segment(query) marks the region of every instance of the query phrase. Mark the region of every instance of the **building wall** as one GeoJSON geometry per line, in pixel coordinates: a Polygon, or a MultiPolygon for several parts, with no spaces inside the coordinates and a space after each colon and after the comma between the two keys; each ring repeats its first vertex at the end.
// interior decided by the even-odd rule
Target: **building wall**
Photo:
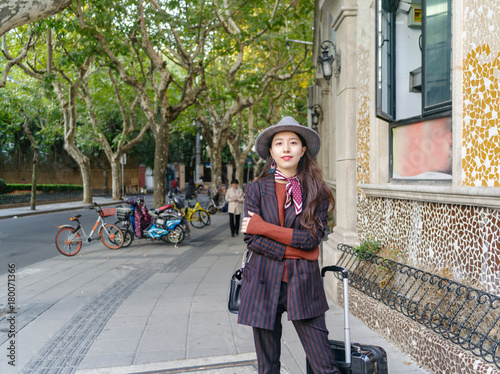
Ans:
{"type": "MultiPolygon", "coordinates": [[[[388,248],[400,251],[400,260],[420,268],[449,277],[494,293],[500,294],[500,210],[491,208],[434,202],[420,202],[409,200],[367,197],[363,192],[358,192],[358,219],[357,230],[360,241],[370,236],[380,239],[388,248]]],[[[463,105],[463,115],[453,115],[453,133],[462,134],[461,142],[453,144],[457,148],[461,148],[461,170],[453,170],[462,174],[457,179],[462,186],[500,187],[500,126],[499,122],[500,100],[499,74],[500,66],[500,40],[491,32],[500,26],[500,4],[483,1],[463,1],[463,23],[455,21],[454,25],[462,24],[465,30],[453,30],[464,35],[463,44],[453,49],[462,51],[464,57],[462,62],[454,55],[453,82],[462,82],[462,86],[453,88],[462,92],[463,103],[455,99],[452,106],[463,105]]],[[[370,78],[359,80],[357,132],[357,183],[375,183],[370,179],[369,166],[381,152],[373,152],[372,141],[382,136],[370,123],[378,123],[369,104],[375,99],[369,82],[374,80],[374,56],[370,54],[374,28],[366,22],[359,22],[358,50],[361,57],[358,61],[359,76],[370,78]]],[[[360,15],[368,13],[361,10],[370,4],[360,0],[360,15]]]]}
{"type": "MultiPolygon", "coordinates": [[[[331,18],[338,30],[346,30],[346,9],[351,9],[350,25],[355,25],[355,32],[337,32],[337,44],[342,54],[342,72],[338,80],[331,79],[329,95],[315,98],[323,108],[344,113],[349,104],[355,106],[354,116],[325,113],[325,118],[334,119],[322,124],[321,133],[330,132],[328,139],[336,139],[336,148],[355,141],[355,164],[347,164],[341,148],[336,150],[335,168],[328,168],[329,179],[336,181],[337,225],[323,246],[323,264],[335,264],[341,253],[335,249],[339,243],[356,245],[368,237],[381,240],[387,253],[398,261],[500,296],[500,104],[500,42],[496,30],[500,30],[500,3],[483,0],[452,0],[453,57],[452,76],[453,176],[450,184],[414,183],[400,184],[390,183],[389,174],[390,143],[389,123],[376,117],[375,98],[375,0],[357,0],[355,5],[341,0],[325,0],[316,3],[325,14],[315,22],[331,18]],[[355,92],[349,103],[336,93],[343,81],[355,92]],[[355,175],[353,184],[348,179],[350,173],[355,175]],[[350,47],[356,56],[346,52],[350,47]],[[354,124],[354,132],[347,131],[354,124]]],[[[354,314],[412,356],[415,360],[436,372],[494,372],[491,366],[427,329],[369,297],[351,289],[351,309],[354,314]]],[[[334,300],[342,301],[334,277],[327,277],[325,282],[328,295],[334,300]]],[[[322,42],[321,35],[315,35],[317,44],[322,42]]],[[[320,152],[331,152],[331,145],[320,152]]]]}
{"type": "MultiPolygon", "coordinates": [[[[337,201],[341,203],[338,215],[356,214],[355,230],[358,243],[369,237],[380,239],[387,248],[399,253],[399,260],[413,266],[436,273],[496,294],[500,294],[500,204],[484,206],[465,197],[463,203],[451,203],[437,194],[427,201],[418,201],[411,198],[371,195],[364,192],[371,185],[388,185],[389,125],[375,116],[375,1],[358,0],[355,21],[351,19],[349,25],[356,24],[355,34],[337,33],[337,43],[342,53],[342,70],[340,82],[352,82],[352,78],[345,74],[355,74],[357,81],[349,87],[355,88],[356,186],[347,186],[348,191],[337,187],[337,201]],[[350,42],[355,46],[356,59],[345,53],[350,42]],[[347,69],[354,63],[356,68],[354,73],[347,69]],[[352,203],[348,196],[353,193],[357,196],[352,203]]],[[[454,165],[452,186],[440,187],[450,195],[458,188],[471,188],[470,195],[474,195],[477,188],[483,187],[482,193],[498,196],[500,184],[500,40],[496,34],[500,27],[500,3],[483,0],[453,0],[453,109],[454,165]]],[[[325,261],[335,262],[335,246],[344,239],[341,232],[348,233],[348,219],[341,216],[336,220],[345,226],[338,227],[325,246],[325,261]]],[[[349,144],[343,135],[349,124],[349,117],[339,118],[337,113],[334,131],[337,144],[349,144]]],[[[338,95],[333,92],[326,98],[330,108],[342,108],[338,95]]],[[[338,186],[342,178],[344,160],[337,158],[336,178],[338,186]]],[[[322,9],[339,12],[339,5],[328,7],[325,0],[322,9]]],[[[337,26],[341,30],[346,27],[341,23],[337,26]]],[[[426,187],[419,184],[420,189],[425,191],[426,187]]]]}

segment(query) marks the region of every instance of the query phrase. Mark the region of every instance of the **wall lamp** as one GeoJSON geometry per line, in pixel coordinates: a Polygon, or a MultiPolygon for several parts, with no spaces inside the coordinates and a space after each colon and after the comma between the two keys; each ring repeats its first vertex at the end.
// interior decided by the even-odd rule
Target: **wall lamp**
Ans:
{"type": "Polygon", "coordinates": [[[312,110],[311,116],[312,122],[312,129],[318,132],[319,118],[320,120],[321,112],[321,107],[318,105],[320,104],[316,104],[309,108],[310,109],[312,110]],[[318,110],[319,108],[319,112],[318,110]]]}
{"type": "Polygon", "coordinates": [[[341,67],[340,61],[341,61],[340,51],[337,52],[336,46],[332,41],[327,40],[322,42],[321,46],[322,52],[321,56],[318,57],[318,64],[320,64],[323,74],[325,80],[326,78],[328,85],[333,74],[337,79],[340,73],[341,67]],[[330,43],[333,50],[333,54],[329,55],[329,45],[330,43]],[[335,61],[335,66],[332,65],[335,61]]]}

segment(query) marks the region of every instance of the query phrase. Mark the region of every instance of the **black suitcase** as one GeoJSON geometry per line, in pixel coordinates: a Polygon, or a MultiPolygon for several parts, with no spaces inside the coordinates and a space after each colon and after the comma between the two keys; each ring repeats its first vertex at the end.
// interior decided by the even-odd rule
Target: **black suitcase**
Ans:
{"type": "MultiPolygon", "coordinates": [[[[344,342],[330,340],[330,346],[333,352],[337,364],[343,374],[388,374],[387,355],[383,347],[353,343],[350,342],[349,312],[348,291],[348,273],[345,268],[338,266],[327,266],[322,268],[321,275],[324,278],[326,272],[330,271],[337,272],[342,272],[343,281],[344,307],[344,342]]],[[[306,362],[307,370],[307,374],[315,374],[307,360],[306,362]]]]}

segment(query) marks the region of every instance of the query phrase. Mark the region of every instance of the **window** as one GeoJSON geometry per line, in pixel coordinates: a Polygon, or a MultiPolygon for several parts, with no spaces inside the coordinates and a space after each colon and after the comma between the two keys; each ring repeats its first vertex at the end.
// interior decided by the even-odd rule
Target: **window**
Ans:
{"type": "Polygon", "coordinates": [[[451,31],[450,0],[426,0],[424,9],[425,31],[423,39],[423,62],[425,78],[424,79],[423,112],[428,112],[451,104],[451,31]]]}
{"type": "Polygon", "coordinates": [[[377,115],[389,120],[394,120],[394,74],[394,37],[395,9],[392,9],[390,1],[380,1],[379,4],[382,8],[377,14],[377,53],[376,57],[377,61],[377,115]]]}
{"type": "Polygon", "coordinates": [[[377,116],[390,122],[391,149],[390,166],[392,179],[431,180],[451,180],[451,0],[377,0],[376,39],[376,102],[377,116]]]}
{"type": "Polygon", "coordinates": [[[377,51],[376,55],[377,93],[377,115],[389,121],[404,121],[412,118],[417,122],[430,115],[451,110],[451,0],[377,0],[377,31],[376,35],[377,51]]]}

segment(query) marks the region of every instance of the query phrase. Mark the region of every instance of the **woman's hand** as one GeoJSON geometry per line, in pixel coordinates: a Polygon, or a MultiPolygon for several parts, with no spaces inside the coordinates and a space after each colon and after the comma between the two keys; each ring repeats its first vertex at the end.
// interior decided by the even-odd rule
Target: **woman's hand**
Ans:
{"type": "Polygon", "coordinates": [[[251,218],[254,214],[255,213],[248,211],[249,217],[244,217],[242,221],[241,227],[241,231],[242,233],[246,233],[249,222],[251,218]]]}

